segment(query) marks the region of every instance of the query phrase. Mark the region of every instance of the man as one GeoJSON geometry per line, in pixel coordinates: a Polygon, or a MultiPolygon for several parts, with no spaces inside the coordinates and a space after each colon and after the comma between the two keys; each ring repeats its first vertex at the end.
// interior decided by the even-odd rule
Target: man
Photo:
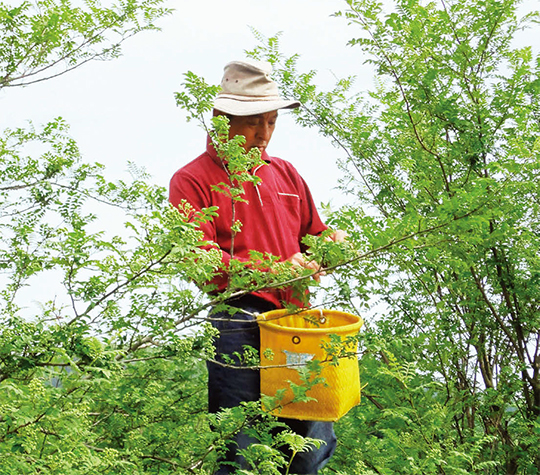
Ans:
{"type": "MultiPolygon", "coordinates": [[[[267,154],[266,150],[276,126],[278,110],[300,107],[300,102],[284,100],[280,97],[275,82],[270,79],[271,67],[269,63],[246,61],[234,61],[225,66],[220,92],[214,103],[214,115],[227,115],[230,125],[229,138],[240,135],[245,137],[244,150],[259,149],[264,164],[250,171],[261,179],[259,184],[244,183],[244,201],[234,203],[234,217],[243,224],[240,231],[232,239],[231,226],[233,212],[230,198],[211,186],[229,182],[225,159],[219,158],[209,139],[206,152],[176,172],[170,182],[170,202],[176,206],[184,199],[196,209],[218,206],[218,216],[211,222],[201,225],[205,240],[214,242],[222,252],[222,261],[226,267],[232,258],[247,262],[251,250],[272,254],[301,268],[312,269],[317,277],[318,264],[304,259],[302,239],[307,234],[318,235],[327,229],[319,216],[307,185],[290,163],[267,154]],[[230,254],[234,246],[234,257],[230,254]]],[[[244,352],[244,344],[259,349],[259,329],[252,315],[283,307],[284,303],[298,303],[290,289],[274,289],[255,292],[228,303],[246,312],[235,314],[233,318],[226,312],[212,315],[214,326],[220,331],[216,342],[216,360],[223,361],[219,355],[244,352]]],[[[214,363],[208,363],[209,412],[217,412],[222,408],[237,406],[240,402],[258,400],[260,396],[260,375],[258,371],[225,367],[214,363]]],[[[326,464],[334,450],[336,442],[332,423],[284,420],[297,434],[326,441],[320,448],[296,455],[289,473],[302,474],[315,474],[326,464]]],[[[236,462],[242,467],[243,459],[236,454],[237,449],[246,447],[254,441],[240,432],[223,462],[236,462]]],[[[227,275],[223,274],[214,279],[218,292],[227,288],[227,275]]],[[[235,469],[225,463],[216,474],[232,473],[235,469]]],[[[338,231],[331,236],[332,240],[342,240],[345,234],[338,231]]]]}

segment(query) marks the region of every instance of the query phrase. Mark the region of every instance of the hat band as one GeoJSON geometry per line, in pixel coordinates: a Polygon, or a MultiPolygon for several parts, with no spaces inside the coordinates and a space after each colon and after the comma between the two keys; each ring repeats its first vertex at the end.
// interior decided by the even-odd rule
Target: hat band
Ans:
{"type": "Polygon", "coordinates": [[[217,95],[217,99],[227,99],[239,101],[244,102],[259,102],[266,101],[270,102],[275,101],[286,101],[280,97],[276,95],[272,96],[245,96],[241,95],[225,94],[221,93],[217,95]]]}

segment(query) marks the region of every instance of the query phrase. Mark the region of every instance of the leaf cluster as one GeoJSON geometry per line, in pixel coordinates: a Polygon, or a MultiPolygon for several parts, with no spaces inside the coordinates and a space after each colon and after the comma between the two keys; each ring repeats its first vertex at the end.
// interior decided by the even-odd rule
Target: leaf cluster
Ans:
{"type": "Polygon", "coordinates": [[[75,6],[67,0],[39,0],[37,1],[24,1],[15,6],[8,4],[0,3],[0,88],[28,85],[61,75],[93,60],[108,60],[118,57],[121,52],[121,44],[128,38],[144,30],[157,30],[156,21],[171,12],[162,6],[162,0],[139,1],[135,0],[122,1],[106,7],[95,0],[86,0],[75,6]]]}
{"type": "Polygon", "coordinates": [[[539,92],[539,62],[531,47],[514,48],[516,32],[535,24],[537,12],[518,18],[516,1],[395,2],[393,8],[374,1],[348,0],[346,10],[335,15],[345,20],[356,34],[349,45],[360,49],[377,73],[374,90],[362,95],[354,90],[354,78],[339,79],[332,91],[318,91],[314,72],[298,72],[297,56],[285,57],[279,52],[278,37],[266,39],[251,54],[275,63],[275,76],[288,97],[301,98],[305,106],[297,111],[299,124],[315,127],[343,151],[341,187],[351,201],[329,219],[347,232],[359,255],[333,274],[336,278],[330,292],[336,303],[357,312],[372,311],[368,331],[386,346],[362,358],[370,404],[355,411],[359,420],[351,425],[349,450],[357,450],[358,471],[388,473],[534,473],[539,463],[537,446],[530,443],[540,408],[536,364],[540,348],[536,276],[538,250],[539,92]],[[365,446],[352,443],[354,429],[369,421],[374,435],[365,446]],[[392,354],[407,372],[390,372],[392,354]],[[390,375],[396,383],[390,392],[384,389],[390,375]],[[392,415],[383,423],[382,414],[392,415]]]}

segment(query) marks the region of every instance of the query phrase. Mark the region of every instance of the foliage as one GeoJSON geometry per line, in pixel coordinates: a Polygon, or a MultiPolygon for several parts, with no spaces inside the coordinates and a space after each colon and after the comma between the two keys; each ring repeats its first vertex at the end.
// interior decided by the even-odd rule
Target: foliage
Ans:
{"type": "Polygon", "coordinates": [[[348,231],[361,256],[337,272],[331,291],[336,301],[357,311],[373,306],[378,315],[364,337],[362,365],[367,400],[342,426],[343,453],[333,463],[345,473],[353,464],[357,473],[537,473],[540,468],[538,441],[540,414],[540,350],[538,274],[539,239],[540,107],[540,62],[529,47],[513,47],[515,33],[539,20],[536,12],[518,20],[514,0],[430,2],[396,1],[394,12],[384,13],[382,5],[370,0],[347,0],[348,10],[337,14],[359,32],[349,45],[362,48],[377,73],[376,89],[365,96],[354,92],[354,78],[341,79],[330,92],[319,92],[314,84],[315,72],[299,73],[296,67],[297,57],[285,58],[279,52],[278,37],[264,41],[251,55],[275,62],[276,76],[287,96],[298,98],[306,105],[296,113],[299,124],[317,128],[344,151],[342,188],[350,197],[349,204],[331,216],[333,225],[348,231]]]}
{"type": "Polygon", "coordinates": [[[108,60],[119,56],[121,52],[121,44],[128,38],[144,30],[157,29],[155,21],[171,11],[160,6],[163,0],[127,0],[112,4],[108,9],[95,0],[84,0],[78,7],[65,0],[38,0],[34,2],[24,1],[14,6],[0,2],[0,88],[27,85],[58,76],[72,70],[89,61],[96,60],[108,60]]]}
{"type": "MultiPolygon", "coordinates": [[[[57,118],[39,129],[33,126],[5,131],[0,139],[0,224],[2,231],[0,261],[2,284],[0,315],[0,474],[167,473],[184,469],[193,474],[208,456],[213,437],[208,428],[201,391],[204,386],[203,360],[212,354],[211,331],[202,326],[196,333],[189,330],[205,303],[205,296],[188,282],[204,282],[212,276],[220,256],[204,250],[197,224],[213,217],[214,209],[193,214],[188,206],[180,210],[170,209],[164,189],[148,184],[148,176],[131,164],[131,180],[107,181],[102,165],[84,163],[63,119],[57,118]],[[183,439],[198,424],[203,430],[183,439]]],[[[65,72],[92,59],[107,59],[119,55],[121,41],[136,32],[155,27],[154,21],[168,12],[156,2],[123,2],[105,9],[93,1],[76,8],[67,2],[52,1],[1,7],[0,87],[28,84],[65,72]]]]}
{"type": "MultiPolygon", "coordinates": [[[[101,166],[81,163],[75,143],[65,135],[66,125],[59,119],[38,132],[25,130],[7,131],[0,148],[3,181],[1,262],[5,284],[2,294],[0,342],[0,386],[1,396],[0,435],[0,473],[99,473],[157,473],[163,467],[193,466],[195,458],[205,454],[189,451],[177,440],[195,421],[206,426],[201,389],[205,383],[201,361],[212,354],[210,331],[188,336],[195,317],[206,304],[204,295],[187,281],[203,282],[212,276],[220,256],[204,250],[197,224],[212,217],[212,209],[195,214],[170,208],[163,189],[148,185],[145,175],[134,169],[132,182],[110,182],[103,177],[101,166]],[[113,217],[117,212],[125,221],[125,229],[100,229],[97,213],[113,217]],[[44,285],[53,291],[36,309],[29,305],[29,292],[44,285]],[[38,141],[44,149],[41,156],[34,160],[24,151],[31,141],[38,141]],[[54,280],[64,287],[54,288],[54,280]]],[[[210,431],[197,434],[207,451],[210,431]]]]}
{"type": "MultiPolygon", "coordinates": [[[[352,247],[308,236],[309,255],[333,273],[326,304],[373,315],[361,340],[364,402],[336,425],[340,444],[325,473],[402,474],[531,474],[539,472],[540,392],[538,309],[538,212],[540,63],[529,47],[517,49],[511,45],[516,33],[538,18],[532,14],[518,21],[515,1],[497,0],[440,2],[398,1],[390,14],[372,0],[347,0],[348,9],[338,15],[360,31],[350,46],[363,48],[378,74],[376,90],[363,97],[354,91],[354,77],[339,80],[333,90],[320,93],[314,84],[315,72],[298,73],[295,57],[283,58],[277,37],[267,40],[251,54],[273,61],[282,91],[306,104],[296,114],[299,124],[317,128],[344,151],[342,189],[350,198],[349,205],[328,214],[332,227],[348,230],[352,247]]],[[[239,473],[286,473],[294,456],[319,442],[285,432],[275,435],[281,424],[252,402],[212,415],[206,414],[204,361],[213,358],[212,327],[201,324],[207,307],[226,308],[223,299],[259,288],[297,285],[301,293],[312,284],[311,271],[301,272],[271,256],[254,253],[250,263],[234,260],[223,269],[219,252],[203,241],[197,225],[215,217],[215,208],[196,212],[187,204],[171,210],[163,189],[148,184],[148,176],[131,164],[131,180],[108,181],[101,164],[85,164],[62,118],[43,126],[5,131],[0,140],[0,205],[2,290],[0,312],[0,474],[123,474],[211,473],[232,435],[242,428],[260,440],[244,453],[250,468],[239,473]],[[225,269],[232,276],[226,293],[211,300],[200,288],[225,269]],[[54,294],[43,298],[38,291],[46,281],[54,294]]],[[[0,7],[0,87],[28,84],[69,71],[91,59],[116,57],[122,40],[143,29],[155,28],[154,21],[168,12],[157,2],[125,2],[107,9],[91,1],[80,8],[54,1],[0,7]]],[[[208,129],[203,118],[219,88],[188,72],[184,91],[176,94],[177,103],[204,126],[230,163],[230,180],[218,189],[239,201],[246,172],[261,157],[243,152],[241,137],[228,140],[228,120],[216,117],[208,129]]],[[[294,386],[298,400],[309,400],[309,383],[319,383],[316,370],[301,372],[307,386],[294,386]]],[[[258,356],[251,351],[230,360],[256,366],[258,356]]],[[[330,360],[343,356],[336,339],[326,349],[330,360]]]]}
{"type": "MultiPolygon", "coordinates": [[[[279,466],[286,470],[295,454],[318,443],[286,433],[276,436],[276,428],[283,426],[253,403],[212,415],[206,414],[205,361],[214,357],[212,326],[203,323],[208,307],[223,308],[225,298],[267,286],[297,285],[304,289],[311,273],[300,275],[285,264],[273,274],[267,270],[276,264],[277,256],[254,255],[251,264],[231,260],[229,290],[212,299],[202,290],[222,268],[220,252],[202,239],[199,225],[217,216],[215,207],[195,212],[187,202],[172,209],[163,188],[151,185],[148,174],[129,163],[130,179],[109,181],[102,165],[85,163],[64,119],[58,118],[45,125],[5,130],[0,138],[0,224],[3,239],[0,245],[1,290],[0,300],[0,474],[124,474],[210,473],[216,469],[216,455],[223,451],[236,431],[246,429],[262,443],[249,448],[245,455],[254,473],[278,473],[279,466]],[[290,448],[288,456],[277,448],[290,448]]],[[[120,53],[120,42],[139,31],[156,28],[154,21],[168,13],[157,1],[141,2],[129,0],[105,8],[90,0],[77,7],[66,1],[26,2],[16,7],[0,5],[0,87],[27,85],[62,74],[93,59],[112,59],[120,53]]],[[[242,136],[228,140],[228,120],[216,117],[210,132],[222,157],[227,157],[231,180],[218,187],[234,201],[242,201],[242,183],[255,178],[245,172],[261,159],[258,152],[244,153],[242,136]]],[[[188,75],[185,86],[194,93],[177,97],[199,121],[218,89],[188,75]]],[[[254,351],[241,355],[244,364],[257,365],[259,356],[254,351]]]]}

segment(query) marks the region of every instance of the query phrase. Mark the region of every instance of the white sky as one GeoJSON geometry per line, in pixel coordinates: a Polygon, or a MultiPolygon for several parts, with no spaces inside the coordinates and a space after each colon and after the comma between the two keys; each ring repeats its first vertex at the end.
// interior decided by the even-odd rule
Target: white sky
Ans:
{"type": "MultiPolygon", "coordinates": [[[[58,78],[22,88],[6,88],[0,91],[0,131],[7,127],[23,126],[28,119],[38,125],[60,115],[70,124],[72,137],[76,139],[86,161],[106,164],[108,178],[114,179],[125,171],[128,160],[146,168],[155,183],[165,186],[174,172],[204,151],[205,133],[193,123],[185,123],[183,111],[175,106],[173,93],[179,90],[185,72],[190,70],[204,77],[209,83],[219,84],[224,65],[231,60],[245,58],[244,51],[257,45],[249,27],[253,27],[268,37],[282,31],[281,48],[285,55],[301,54],[300,67],[304,70],[315,69],[319,71],[317,82],[329,88],[333,83],[335,76],[357,75],[357,88],[363,91],[373,88],[373,74],[370,66],[366,66],[359,47],[346,47],[347,40],[360,34],[358,29],[348,27],[344,19],[329,17],[337,10],[347,8],[345,0],[274,0],[270,1],[212,0],[171,1],[170,5],[177,9],[172,15],[160,21],[162,32],[144,32],[125,42],[122,57],[114,61],[89,63],[76,70],[58,78]]],[[[339,175],[335,160],[343,154],[314,131],[301,128],[285,113],[280,118],[268,152],[292,162],[304,177],[312,190],[316,203],[332,201],[336,205],[343,201],[334,189],[339,175]]],[[[539,6],[538,0],[525,0],[525,11],[539,6]]],[[[530,31],[523,39],[530,44],[536,44],[530,31]]]]}
{"type": "MultiPolygon", "coordinates": [[[[74,71],[57,78],[23,88],[6,88],[0,92],[0,128],[20,126],[30,119],[38,126],[59,115],[71,125],[71,136],[77,140],[86,161],[97,161],[106,165],[108,178],[113,179],[124,171],[128,160],[146,168],[156,183],[165,186],[174,172],[204,151],[206,133],[195,124],[186,122],[183,111],[175,105],[173,93],[180,90],[183,74],[189,70],[203,76],[210,83],[219,84],[225,64],[232,60],[245,58],[244,50],[253,48],[256,44],[249,25],[269,37],[282,30],[282,51],[288,55],[300,52],[302,68],[319,70],[321,81],[333,84],[333,73],[339,76],[362,72],[363,67],[359,48],[349,48],[344,45],[353,32],[345,30],[343,20],[328,17],[335,11],[347,5],[341,0],[275,0],[271,2],[249,1],[199,0],[169,3],[177,9],[172,15],[160,21],[162,32],[144,32],[125,42],[122,57],[114,61],[89,63],[74,71]]],[[[316,203],[330,201],[338,175],[335,163],[340,152],[313,131],[304,130],[285,114],[280,119],[268,151],[272,155],[287,159],[295,165],[311,187],[316,203]]]]}
{"type": "MultiPolygon", "coordinates": [[[[282,30],[281,49],[285,55],[301,54],[299,67],[304,71],[318,69],[317,83],[330,88],[335,77],[357,75],[357,89],[365,91],[374,87],[372,69],[365,65],[360,49],[345,46],[349,39],[360,34],[342,19],[329,17],[332,13],[347,6],[345,0],[274,0],[270,1],[212,0],[177,1],[170,3],[176,10],[173,15],[160,21],[162,32],[143,32],[125,43],[122,58],[108,62],[93,62],[58,78],[22,88],[6,88],[0,91],[0,132],[8,127],[24,126],[31,119],[37,127],[60,115],[71,125],[71,136],[78,142],[85,161],[106,164],[108,179],[125,178],[126,163],[130,161],[145,168],[153,177],[154,183],[167,187],[173,173],[205,150],[205,132],[193,123],[186,123],[183,112],[175,104],[173,93],[180,90],[183,74],[189,70],[203,76],[210,83],[219,84],[224,66],[228,61],[245,58],[244,51],[257,45],[249,26],[269,37],[282,30]]],[[[314,131],[301,128],[285,113],[280,118],[268,152],[292,162],[309,184],[316,203],[331,201],[336,206],[345,200],[334,190],[339,176],[336,161],[343,153],[314,131]]],[[[525,44],[537,45],[533,33],[529,32],[521,38],[525,44]]],[[[524,9],[538,8],[539,0],[525,0],[524,9]]],[[[28,298],[39,298],[34,288],[28,291],[28,298]]],[[[114,220],[113,216],[105,216],[105,222],[114,220]]]]}
{"type": "MultiPolygon", "coordinates": [[[[186,123],[184,112],[175,105],[174,92],[180,91],[184,73],[191,70],[213,84],[220,84],[224,65],[232,60],[245,58],[244,50],[250,50],[257,44],[249,27],[255,28],[267,37],[282,31],[282,50],[286,55],[301,54],[301,68],[320,70],[320,78],[328,87],[334,83],[334,75],[343,76],[362,71],[360,51],[345,46],[351,34],[343,28],[344,21],[328,17],[335,11],[347,5],[341,0],[275,0],[271,1],[210,0],[172,1],[168,4],[177,9],[172,15],[159,21],[161,32],[144,32],[124,42],[122,57],[113,61],[89,63],[60,77],[25,87],[3,88],[0,92],[0,130],[25,126],[30,119],[36,127],[60,116],[70,124],[70,135],[77,141],[85,162],[98,162],[106,165],[106,175],[110,180],[125,179],[128,160],[145,168],[152,176],[152,182],[168,188],[169,180],[175,171],[202,153],[206,143],[206,133],[194,123],[186,123]]],[[[335,162],[340,152],[314,131],[301,128],[285,112],[280,119],[267,152],[292,162],[309,184],[316,203],[333,201],[337,205],[341,197],[334,191],[339,175],[335,162]]],[[[26,309],[23,313],[31,317],[37,304],[54,298],[60,306],[66,303],[59,273],[49,272],[43,281],[43,276],[18,293],[18,300],[26,309]]],[[[100,217],[96,225],[112,233],[123,235],[123,217],[114,209],[102,206],[93,211],[100,217]]]]}

